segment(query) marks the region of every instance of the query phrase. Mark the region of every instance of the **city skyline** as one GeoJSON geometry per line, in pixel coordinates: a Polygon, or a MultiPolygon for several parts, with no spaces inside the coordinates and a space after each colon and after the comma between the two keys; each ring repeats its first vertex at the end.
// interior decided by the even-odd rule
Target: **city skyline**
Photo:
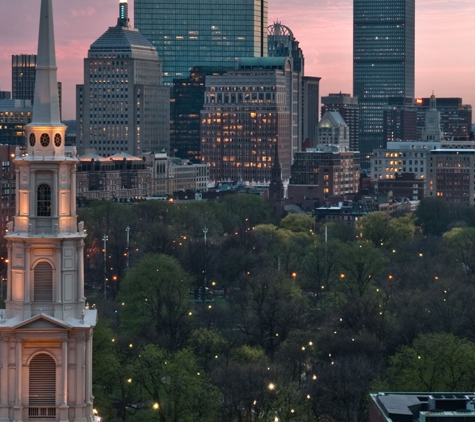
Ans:
{"type": "MultiPolygon", "coordinates": [[[[415,97],[428,97],[433,91],[437,97],[461,97],[464,103],[475,105],[475,41],[472,35],[472,17],[475,13],[475,4],[470,0],[457,0],[449,3],[442,0],[418,0],[416,4],[416,56],[415,97]]],[[[278,21],[290,28],[299,42],[305,57],[305,75],[321,77],[321,96],[333,92],[353,92],[352,70],[352,0],[319,0],[315,3],[308,0],[297,0],[288,5],[284,0],[269,0],[269,24],[278,21]]],[[[83,61],[91,44],[109,27],[116,24],[118,0],[84,0],[79,3],[55,1],[55,31],[57,42],[58,80],[63,83],[63,118],[75,119],[75,86],[82,83],[83,61]]],[[[17,54],[36,54],[36,42],[38,31],[37,16],[40,3],[27,0],[3,3],[0,18],[2,41],[0,48],[0,91],[11,91],[11,56],[17,54]],[[11,18],[22,16],[21,25],[19,19],[11,18]]],[[[129,8],[133,24],[133,1],[129,0],[129,8]]]]}

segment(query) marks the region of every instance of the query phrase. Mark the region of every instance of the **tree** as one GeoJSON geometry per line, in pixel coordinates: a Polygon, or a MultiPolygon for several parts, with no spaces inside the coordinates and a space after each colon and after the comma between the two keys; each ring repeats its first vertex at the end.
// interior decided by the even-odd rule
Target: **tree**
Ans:
{"type": "Polygon", "coordinates": [[[447,232],[442,236],[449,247],[448,250],[453,260],[461,266],[462,272],[469,275],[469,278],[473,280],[475,277],[475,227],[462,228],[458,227],[447,232]]]}
{"type": "Polygon", "coordinates": [[[464,339],[459,338],[451,334],[438,333],[436,334],[422,334],[413,342],[412,346],[403,346],[390,358],[388,371],[390,387],[395,391],[472,391],[475,387],[475,344],[464,339]]]}
{"type": "MultiPolygon", "coordinates": [[[[144,409],[145,413],[152,414],[156,412],[159,422],[215,422],[219,408],[219,392],[210,382],[202,369],[197,363],[196,358],[190,349],[183,349],[175,353],[171,353],[150,344],[145,346],[134,362],[134,376],[131,382],[135,382],[144,390],[144,402],[149,404],[144,409]]],[[[142,414],[138,420],[146,420],[146,415],[142,414]]]]}
{"type": "Polygon", "coordinates": [[[315,224],[315,218],[308,214],[289,214],[283,218],[280,223],[281,228],[287,229],[294,233],[302,233],[309,234],[313,233],[314,228],[315,224]]]}
{"type": "Polygon", "coordinates": [[[125,278],[120,291],[121,311],[122,316],[121,321],[125,329],[139,339],[150,341],[156,341],[171,350],[175,350],[185,343],[190,327],[190,290],[192,281],[190,277],[183,269],[175,258],[161,254],[144,256],[135,268],[130,269],[125,278]]]}
{"type": "Polygon", "coordinates": [[[433,235],[440,236],[446,231],[450,221],[450,214],[449,207],[446,201],[440,198],[427,197],[422,199],[416,211],[416,215],[425,235],[433,235]]]}
{"type": "Polygon", "coordinates": [[[342,253],[341,268],[342,268],[341,279],[346,288],[347,294],[351,296],[356,295],[361,297],[379,276],[385,272],[386,267],[388,260],[382,253],[371,244],[359,242],[354,244],[344,245],[342,253]]]}

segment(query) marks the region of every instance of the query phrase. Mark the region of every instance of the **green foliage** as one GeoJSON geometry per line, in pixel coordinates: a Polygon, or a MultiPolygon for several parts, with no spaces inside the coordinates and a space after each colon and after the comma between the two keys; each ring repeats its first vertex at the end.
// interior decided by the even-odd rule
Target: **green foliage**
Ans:
{"type": "Polygon", "coordinates": [[[448,203],[444,200],[440,198],[427,197],[422,199],[416,211],[416,216],[425,234],[439,236],[443,234],[447,229],[450,222],[450,212],[448,203]]]}
{"type": "Polygon", "coordinates": [[[447,243],[449,252],[453,257],[455,262],[460,263],[463,267],[464,272],[468,273],[472,279],[475,277],[475,227],[469,227],[463,228],[457,227],[443,234],[444,241],[447,243]]]}
{"type": "Polygon", "coordinates": [[[396,218],[388,219],[387,213],[381,212],[372,212],[362,217],[358,225],[361,231],[363,238],[369,240],[377,247],[382,247],[391,248],[402,242],[412,240],[416,230],[414,214],[409,214],[396,218]]]}
{"type": "Polygon", "coordinates": [[[395,355],[390,358],[389,370],[390,384],[393,391],[472,391],[475,386],[475,344],[450,334],[440,333],[436,334],[422,334],[414,341],[412,346],[402,346],[395,355]]]}
{"type": "Polygon", "coordinates": [[[314,229],[315,222],[315,218],[309,214],[289,214],[281,220],[280,227],[288,230],[294,233],[312,234],[314,229]]]}
{"type": "MultiPolygon", "coordinates": [[[[144,393],[143,401],[156,413],[156,419],[162,422],[193,422],[197,421],[208,422],[215,421],[219,408],[219,392],[210,382],[203,370],[198,366],[196,358],[190,349],[183,349],[175,353],[171,353],[150,344],[145,346],[133,364],[135,376],[132,381],[137,383],[142,389],[144,393]]],[[[144,420],[143,414],[138,420],[144,420]]]]}
{"type": "Polygon", "coordinates": [[[171,350],[175,350],[185,343],[186,335],[190,327],[189,315],[191,278],[183,269],[175,258],[161,254],[144,256],[136,266],[128,271],[120,292],[122,323],[127,331],[134,334],[139,340],[156,341],[171,350]]]}

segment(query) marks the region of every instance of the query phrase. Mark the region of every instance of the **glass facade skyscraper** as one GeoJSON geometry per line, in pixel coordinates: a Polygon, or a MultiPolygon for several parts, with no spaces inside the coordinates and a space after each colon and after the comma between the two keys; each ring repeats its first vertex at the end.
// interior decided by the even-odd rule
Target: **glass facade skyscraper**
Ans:
{"type": "Polygon", "coordinates": [[[267,55],[267,0],[202,0],[198,1],[180,0],[134,0],[135,25],[140,31],[154,46],[163,62],[163,83],[171,86],[174,78],[187,78],[191,68],[195,66],[205,66],[234,68],[238,57],[259,57],[267,55]]]}
{"type": "Polygon", "coordinates": [[[358,97],[360,108],[360,150],[362,154],[362,163],[374,148],[384,147],[383,122],[383,111],[389,104],[389,97],[414,97],[414,70],[415,40],[414,36],[415,26],[415,0],[354,0],[353,16],[354,20],[353,47],[353,84],[354,96],[358,97]]]}

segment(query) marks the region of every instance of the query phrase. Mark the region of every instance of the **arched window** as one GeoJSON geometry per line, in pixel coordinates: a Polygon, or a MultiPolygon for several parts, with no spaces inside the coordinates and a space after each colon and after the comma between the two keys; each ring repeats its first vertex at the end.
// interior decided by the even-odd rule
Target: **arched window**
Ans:
{"type": "Polygon", "coordinates": [[[53,289],[52,272],[52,268],[50,264],[46,262],[42,262],[35,266],[34,273],[34,302],[52,302],[53,298],[53,289]]]}
{"type": "Polygon", "coordinates": [[[56,364],[53,358],[49,355],[45,353],[40,353],[31,360],[29,367],[29,418],[55,418],[56,414],[56,364]]]}
{"type": "Polygon", "coordinates": [[[37,216],[51,216],[51,189],[49,185],[45,184],[40,184],[37,189],[37,216]]]}

